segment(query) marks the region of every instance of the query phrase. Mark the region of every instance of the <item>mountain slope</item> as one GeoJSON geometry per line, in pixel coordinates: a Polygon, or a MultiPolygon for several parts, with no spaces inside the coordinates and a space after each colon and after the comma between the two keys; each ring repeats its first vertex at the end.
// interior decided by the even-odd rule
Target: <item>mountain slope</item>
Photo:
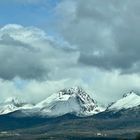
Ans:
{"type": "MultiPolygon", "coordinates": [[[[0,131],[13,131],[19,133],[21,138],[27,135],[28,139],[34,135],[44,136],[44,139],[47,139],[46,136],[50,136],[51,139],[54,135],[58,139],[62,139],[66,135],[71,137],[76,135],[96,137],[98,133],[99,134],[104,137],[108,138],[109,137],[114,137],[134,138],[140,131],[140,114],[139,95],[133,92],[125,95],[120,99],[112,104],[104,111],[100,110],[97,104],[83,89],[78,87],[74,88],[66,89],[60,91],[57,93],[53,94],[49,97],[35,106],[31,107],[31,109],[24,108],[25,103],[14,99],[8,99],[4,104],[11,104],[19,108],[14,112],[0,116],[0,131]],[[62,136],[62,138],[58,138],[58,134],[62,136]],[[88,115],[94,114],[92,117],[88,115]]],[[[19,139],[19,136],[16,138],[19,139]]]]}
{"type": "Polygon", "coordinates": [[[129,92],[131,93],[125,94],[122,96],[124,97],[115,102],[111,104],[108,108],[108,110],[116,110],[127,109],[139,106],[140,104],[140,95],[139,95],[134,92],[129,92]]]}
{"type": "Polygon", "coordinates": [[[2,103],[0,103],[0,115],[2,115],[10,113],[18,110],[25,109],[30,109],[34,106],[32,105],[27,103],[19,99],[14,97],[11,97],[7,99],[2,103]]]}
{"type": "MultiPolygon", "coordinates": [[[[96,115],[88,117],[75,117],[77,116],[71,114],[67,114],[62,116],[49,118],[44,118],[36,116],[32,117],[18,118],[12,117],[8,114],[5,115],[1,116],[0,117],[0,131],[6,131],[10,130],[18,133],[22,137],[25,135],[30,135],[34,136],[35,135],[39,135],[43,136],[50,135],[50,137],[53,137],[53,135],[56,135],[56,138],[59,134],[63,137],[59,139],[61,139],[66,135],[71,136],[75,136],[77,133],[77,136],[83,134],[82,136],[97,136],[97,132],[102,134],[102,136],[113,137],[126,136],[127,138],[134,137],[139,131],[140,133],[140,119],[139,117],[135,118],[131,118],[131,116],[127,116],[130,118],[117,118],[104,119],[96,118],[96,115]]],[[[48,139],[45,136],[44,139],[48,139]]],[[[16,139],[20,139],[19,137],[16,139]]]]}
{"type": "Polygon", "coordinates": [[[105,119],[131,119],[136,120],[134,119],[139,118],[140,114],[140,95],[136,94],[138,93],[131,92],[130,93],[124,94],[122,98],[113,103],[109,105],[105,111],[100,113],[96,115],[96,118],[105,119]]]}
{"type": "Polygon", "coordinates": [[[70,88],[61,90],[58,92],[53,94],[49,97],[39,103],[35,105],[29,104],[16,98],[9,98],[4,102],[0,104],[0,115],[9,114],[7,113],[16,112],[12,114],[14,115],[13,116],[23,117],[28,116],[33,116],[52,117],[61,116],[69,113],[74,114],[77,116],[84,117],[94,115],[103,112],[104,116],[106,116],[106,114],[110,116],[115,116],[122,114],[128,114],[134,110],[135,113],[139,112],[140,104],[140,95],[137,94],[133,92],[126,94],[122,98],[108,106],[106,110],[103,108],[98,106],[98,105],[95,100],[92,99],[82,88],[78,87],[73,87],[75,88],[70,88]],[[114,112],[119,112],[117,113],[114,115],[114,112]]]}

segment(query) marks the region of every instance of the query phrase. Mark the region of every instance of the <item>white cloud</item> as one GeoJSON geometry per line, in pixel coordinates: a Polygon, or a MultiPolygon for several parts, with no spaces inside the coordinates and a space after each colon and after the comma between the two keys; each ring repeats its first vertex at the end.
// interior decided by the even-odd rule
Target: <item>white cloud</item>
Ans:
{"type": "Polygon", "coordinates": [[[80,86],[84,88],[91,96],[99,102],[103,104],[107,104],[117,99],[121,98],[122,94],[123,94],[132,90],[134,90],[138,92],[140,91],[140,88],[138,83],[140,82],[140,77],[137,75],[119,75],[118,72],[105,73],[101,71],[94,71],[91,69],[86,69],[86,72],[82,71],[78,68],[79,74],[75,70],[76,74],[72,72],[68,71],[67,76],[65,75],[62,76],[63,78],[56,80],[41,81],[33,80],[24,80],[19,78],[15,78],[13,81],[0,80],[0,87],[1,91],[0,100],[1,101],[9,97],[11,97],[16,96],[21,98],[30,102],[38,102],[44,99],[53,93],[55,93],[60,90],[64,88],[76,86],[80,86]],[[65,77],[70,77],[72,78],[67,78],[65,77]],[[76,76],[78,77],[73,77],[76,76]]]}
{"type": "MultiPolygon", "coordinates": [[[[1,78],[10,80],[17,76],[22,78],[25,79],[46,79],[50,73],[56,69],[63,69],[64,66],[75,65],[76,62],[78,58],[78,56],[77,52],[67,52],[60,46],[60,47],[55,45],[61,45],[55,41],[55,39],[52,40],[45,32],[37,28],[33,27],[25,27],[18,25],[6,25],[6,26],[0,29],[0,66],[1,64],[0,71],[0,76],[1,78]]],[[[64,48],[68,48],[67,46],[64,48]]]]}
{"type": "Polygon", "coordinates": [[[32,102],[37,102],[43,99],[53,93],[63,88],[74,86],[78,85],[84,88],[89,94],[100,102],[104,103],[108,103],[120,97],[123,93],[133,89],[139,91],[140,89],[138,84],[140,81],[140,77],[138,74],[134,74],[120,75],[118,71],[114,70],[109,72],[86,65],[79,64],[78,61],[79,55],[79,51],[72,46],[66,42],[59,42],[54,38],[47,35],[44,31],[34,27],[24,27],[20,25],[7,25],[0,29],[0,78],[1,76],[0,85],[1,92],[0,96],[0,100],[3,100],[8,97],[13,96],[18,96],[32,102]],[[65,44],[67,46],[62,46],[65,44]]]}

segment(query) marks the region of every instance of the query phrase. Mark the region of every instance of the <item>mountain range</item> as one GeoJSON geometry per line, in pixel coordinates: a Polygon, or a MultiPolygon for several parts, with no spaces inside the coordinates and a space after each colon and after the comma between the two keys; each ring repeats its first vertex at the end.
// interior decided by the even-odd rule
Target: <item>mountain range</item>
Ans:
{"type": "Polygon", "coordinates": [[[132,91],[126,94],[124,94],[122,98],[112,103],[105,108],[98,105],[98,103],[93,99],[80,87],[73,87],[75,88],[70,88],[61,90],[58,92],[53,94],[44,100],[36,104],[27,103],[27,102],[21,100],[16,97],[10,97],[0,104],[0,115],[2,115],[18,111],[22,111],[21,112],[32,116],[35,112],[36,116],[38,114],[43,117],[52,117],[61,116],[68,113],[75,114],[76,116],[87,117],[85,116],[90,116],[106,111],[118,111],[126,109],[131,109],[140,106],[140,95],[132,91]]]}
{"type": "MultiPolygon", "coordinates": [[[[133,138],[140,132],[140,95],[132,91],[128,93],[123,95],[120,99],[110,104],[106,108],[102,107],[93,99],[83,89],[79,87],[74,87],[72,88],[64,89],[57,92],[48,97],[44,100],[36,104],[31,104],[14,97],[15,98],[9,98],[5,101],[0,104],[0,130],[1,132],[5,131],[11,134],[11,130],[19,134],[40,134],[46,137],[46,132],[50,136],[58,134],[63,134],[75,136],[75,131],[81,135],[86,136],[84,135],[86,132],[88,137],[94,136],[100,137],[100,136],[133,138]]],[[[28,137],[32,137],[31,135],[28,137]]]]}
{"type": "Polygon", "coordinates": [[[26,102],[14,97],[13,98],[11,97],[7,99],[2,103],[0,105],[0,115],[6,114],[17,111],[20,111],[25,114],[29,115],[38,114],[43,117],[48,117],[61,116],[65,114],[70,113],[74,114],[77,116],[90,116],[96,114],[105,110],[105,109],[99,106],[98,106],[97,102],[90,97],[82,88],[78,87],[74,87],[74,88],[65,89],[61,90],[58,92],[53,94],[44,100],[34,105],[26,102]]]}

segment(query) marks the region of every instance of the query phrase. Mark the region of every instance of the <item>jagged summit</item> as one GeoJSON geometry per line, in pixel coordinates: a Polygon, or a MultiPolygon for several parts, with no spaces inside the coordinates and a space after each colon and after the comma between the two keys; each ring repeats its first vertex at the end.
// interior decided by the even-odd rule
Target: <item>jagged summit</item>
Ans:
{"type": "Polygon", "coordinates": [[[64,89],[59,91],[59,95],[61,99],[61,96],[65,95],[78,96],[83,97],[83,101],[86,100],[91,101],[95,103],[97,102],[95,101],[87,94],[83,88],[77,86],[75,87],[70,88],[66,88],[64,89]]]}
{"type": "Polygon", "coordinates": [[[70,88],[66,88],[64,89],[59,91],[59,93],[58,93],[60,98],[65,95],[77,96],[82,97],[79,99],[82,99],[84,103],[84,100],[90,101],[96,103],[96,101],[95,101],[85,92],[83,88],[77,86],[75,87],[70,88]]]}
{"type": "Polygon", "coordinates": [[[76,115],[85,116],[92,115],[101,112],[101,108],[99,108],[97,104],[82,88],[78,87],[74,87],[70,88],[66,88],[58,92],[53,94],[49,97],[43,101],[36,105],[36,107],[41,108],[45,114],[52,116],[57,116],[62,115],[68,113],[75,113],[76,115]]]}
{"type": "Polygon", "coordinates": [[[62,95],[67,94],[68,95],[77,94],[81,94],[85,92],[81,87],[77,86],[75,87],[70,88],[66,88],[64,89],[59,91],[59,93],[62,93],[62,95]]]}

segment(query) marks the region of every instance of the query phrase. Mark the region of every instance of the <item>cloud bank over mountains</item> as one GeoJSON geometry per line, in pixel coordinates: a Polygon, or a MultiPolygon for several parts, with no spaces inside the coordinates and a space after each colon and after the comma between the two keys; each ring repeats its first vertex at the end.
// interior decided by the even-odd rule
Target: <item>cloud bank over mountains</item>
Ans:
{"type": "Polygon", "coordinates": [[[57,8],[59,15],[65,20],[59,22],[62,22],[63,26],[59,27],[59,29],[64,38],[68,41],[73,45],[77,45],[77,47],[80,52],[79,63],[87,65],[96,67],[107,70],[118,70],[122,73],[139,73],[140,65],[140,59],[139,55],[140,47],[139,48],[140,42],[139,38],[140,34],[139,24],[140,20],[140,2],[137,0],[135,2],[130,0],[123,0],[125,1],[117,0],[119,1],[111,0],[102,1],[96,0],[89,0],[85,2],[84,0],[79,0],[75,1],[71,0],[72,1],[64,1],[59,4],[57,8]],[[69,9],[66,8],[70,5],[69,9]]]}
{"type": "Polygon", "coordinates": [[[0,35],[1,39],[0,42],[0,62],[1,65],[0,70],[0,77],[6,80],[11,80],[15,78],[15,77],[19,77],[25,79],[49,79],[51,73],[58,69],[65,69],[65,65],[69,66],[73,66],[75,65],[78,58],[78,56],[77,52],[67,52],[61,47],[61,44],[56,42],[43,31],[37,28],[33,27],[25,27],[18,25],[6,25],[6,26],[0,29],[0,35]],[[58,43],[60,46],[56,46],[58,43]]]}
{"type": "MultiPolygon", "coordinates": [[[[41,100],[57,90],[78,85],[88,90],[90,95],[94,97],[99,101],[107,103],[120,97],[120,95],[132,89],[140,91],[140,88],[138,84],[140,81],[139,70],[140,72],[140,54],[139,56],[140,48],[140,39],[139,41],[140,31],[139,27],[140,19],[140,3],[138,0],[134,1],[128,0],[108,0],[104,1],[94,0],[76,0],[78,1],[70,0],[55,1],[55,5],[48,0],[47,2],[38,0],[33,2],[29,0],[19,3],[25,5],[32,9],[31,5],[38,6],[39,10],[43,8],[43,11],[47,11],[46,20],[53,24],[47,24],[42,26],[38,23],[37,27],[32,25],[28,26],[16,24],[8,24],[1,26],[0,31],[0,77],[1,101],[8,96],[20,96],[28,100],[35,102],[41,100]],[[54,5],[49,7],[51,18],[48,16],[49,12],[43,3],[45,2],[48,5],[54,5]]],[[[30,25],[29,21],[25,21],[30,25]]],[[[38,15],[36,18],[39,19],[38,15]]]]}

